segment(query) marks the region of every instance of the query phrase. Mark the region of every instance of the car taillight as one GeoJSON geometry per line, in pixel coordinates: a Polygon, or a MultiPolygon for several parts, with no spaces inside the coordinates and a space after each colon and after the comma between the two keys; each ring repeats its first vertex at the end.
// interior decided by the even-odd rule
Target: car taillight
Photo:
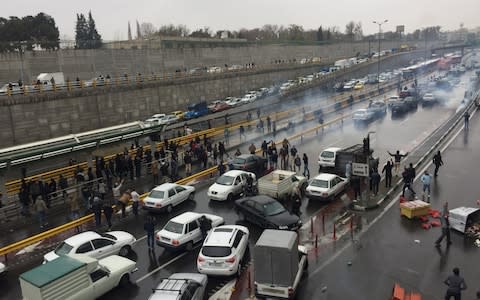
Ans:
{"type": "Polygon", "coordinates": [[[293,288],[289,287],[288,290],[288,295],[291,296],[292,295],[294,291],[293,288]]]}
{"type": "Polygon", "coordinates": [[[174,239],[173,241],[172,239],[172,244],[175,245],[179,245],[179,241],[174,239]]]}
{"type": "Polygon", "coordinates": [[[226,263],[234,263],[236,259],[236,257],[234,256],[225,260],[226,263]]]}
{"type": "Polygon", "coordinates": [[[160,236],[158,235],[156,235],[156,239],[159,240],[160,240],[160,236]]]}
{"type": "Polygon", "coordinates": [[[198,262],[201,263],[205,261],[206,260],[202,257],[200,255],[197,259],[198,262]]]}

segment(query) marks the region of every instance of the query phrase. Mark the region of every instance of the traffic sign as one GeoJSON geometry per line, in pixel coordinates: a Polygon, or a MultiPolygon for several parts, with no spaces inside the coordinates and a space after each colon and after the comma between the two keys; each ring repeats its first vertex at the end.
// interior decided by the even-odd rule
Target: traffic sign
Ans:
{"type": "Polygon", "coordinates": [[[369,177],[369,168],[368,164],[360,163],[352,163],[352,174],[358,176],[369,177]]]}

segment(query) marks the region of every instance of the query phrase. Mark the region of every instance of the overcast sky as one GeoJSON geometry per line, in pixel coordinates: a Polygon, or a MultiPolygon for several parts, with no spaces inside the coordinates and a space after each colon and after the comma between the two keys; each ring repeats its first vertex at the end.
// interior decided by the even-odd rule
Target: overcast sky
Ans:
{"type": "Polygon", "coordinates": [[[371,21],[389,19],[384,30],[395,30],[395,25],[405,25],[406,32],[410,32],[417,28],[438,25],[445,29],[457,29],[462,22],[468,29],[480,26],[480,0],[406,0],[402,1],[382,0],[243,0],[236,1],[226,0],[135,0],[131,1],[121,0],[76,0],[60,1],[56,0],[44,1],[24,0],[20,2],[2,6],[0,13],[1,17],[34,15],[40,12],[45,12],[54,18],[59,28],[61,37],[74,38],[74,30],[77,13],[87,13],[91,10],[99,32],[105,40],[120,39],[127,39],[127,21],[132,22],[132,32],[135,32],[135,21],[152,23],[157,27],[163,24],[185,24],[191,30],[207,26],[215,31],[224,29],[237,30],[242,27],[249,28],[260,27],[265,24],[277,24],[281,25],[298,24],[308,29],[338,25],[342,32],[349,20],[362,22],[365,35],[377,31],[379,27],[371,21]]]}

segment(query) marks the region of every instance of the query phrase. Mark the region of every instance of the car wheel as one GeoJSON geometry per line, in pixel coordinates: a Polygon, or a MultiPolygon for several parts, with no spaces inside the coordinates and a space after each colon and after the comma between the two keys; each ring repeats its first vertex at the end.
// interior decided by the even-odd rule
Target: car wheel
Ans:
{"type": "Polygon", "coordinates": [[[128,255],[131,250],[130,246],[124,246],[120,249],[119,254],[120,256],[124,256],[124,257],[128,255]]]}
{"type": "Polygon", "coordinates": [[[193,248],[193,241],[192,243],[191,241],[187,243],[185,248],[187,252],[188,251],[191,251],[193,248]]]}
{"type": "Polygon", "coordinates": [[[193,192],[189,194],[188,198],[189,199],[187,200],[194,201],[195,192],[193,192]]]}
{"type": "Polygon", "coordinates": [[[166,209],[167,212],[170,213],[171,213],[173,209],[172,205],[168,205],[166,209]]]}
{"type": "Polygon", "coordinates": [[[230,194],[228,194],[227,199],[228,202],[231,202],[233,200],[233,196],[230,192],[230,194]]]}
{"type": "Polygon", "coordinates": [[[119,286],[125,287],[130,284],[130,278],[129,274],[124,274],[121,278],[119,284],[119,286]]]}

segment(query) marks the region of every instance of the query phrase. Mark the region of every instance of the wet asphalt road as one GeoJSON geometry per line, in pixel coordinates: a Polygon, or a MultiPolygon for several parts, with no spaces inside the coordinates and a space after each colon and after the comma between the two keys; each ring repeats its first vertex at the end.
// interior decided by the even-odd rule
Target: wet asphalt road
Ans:
{"type": "MultiPolygon", "coordinates": [[[[297,141],[292,142],[298,149],[300,153],[306,152],[310,159],[310,169],[312,176],[318,173],[316,162],[320,150],[330,146],[347,146],[361,142],[362,138],[370,131],[376,132],[371,138],[371,147],[375,149],[374,155],[379,156],[383,163],[387,157],[386,150],[393,151],[400,149],[408,152],[413,149],[438,126],[454,113],[457,106],[463,96],[464,86],[459,86],[451,96],[448,105],[424,109],[419,107],[417,111],[409,113],[399,118],[392,118],[390,114],[381,120],[374,122],[363,128],[355,128],[351,122],[345,122],[343,128],[334,127],[325,132],[322,137],[306,138],[302,144],[297,141]]],[[[133,258],[137,260],[139,271],[132,276],[132,281],[142,280],[135,285],[127,289],[116,289],[106,295],[101,299],[118,299],[121,295],[121,299],[147,299],[152,287],[156,286],[161,278],[168,277],[171,273],[180,272],[196,272],[195,262],[198,250],[185,254],[164,253],[163,249],[157,247],[154,256],[148,254],[145,240],[141,238],[143,234],[143,219],[134,220],[131,216],[128,221],[114,226],[114,230],[126,230],[140,238],[134,248],[133,258]],[[178,260],[171,262],[177,255],[184,255],[178,260]],[[149,276],[143,277],[157,268],[159,270],[149,276]]],[[[174,215],[187,211],[205,212],[218,214],[225,218],[227,224],[238,223],[238,217],[232,209],[234,203],[217,203],[209,202],[206,197],[206,190],[211,183],[204,183],[197,186],[197,190],[195,202],[188,202],[174,210],[174,215]]],[[[33,260],[16,268],[0,281],[0,289],[5,292],[0,295],[1,299],[17,299],[20,295],[18,283],[18,275],[36,265],[41,261],[41,255],[37,260],[33,260]]],[[[299,295],[299,299],[312,299],[320,295],[317,282],[324,282],[324,277],[318,279],[312,276],[322,276],[326,272],[322,270],[317,273],[311,272],[311,286],[306,285],[304,289],[305,294],[299,295]]],[[[304,201],[302,208],[302,219],[306,220],[323,206],[323,204],[304,201]]],[[[253,225],[247,224],[251,231],[250,243],[252,247],[261,231],[253,225]]],[[[209,288],[211,292],[225,281],[222,279],[212,279],[209,288]]],[[[380,231],[377,237],[383,237],[391,233],[381,230],[390,226],[376,226],[375,229],[380,231]]],[[[393,248],[399,252],[410,252],[410,248],[403,244],[393,248]]],[[[158,220],[159,228],[172,216],[161,215],[158,220]]],[[[377,241],[373,238],[368,240],[364,237],[362,241],[366,239],[364,249],[368,244],[374,246],[377,241]]],[[[399,258],[387,260],[398,266],[399,258]]],[[[406,232],[423,231],[415,226],[406,232]]],[[[371,256],[376,257],[376,251],[369,251],[371,256]]],[[[390,255],[383,255],[382,259],[387,259],[390,255]]],[[[330,278],[342,278],[340,274],[330,278]]],[[[390,218],[382,218],[383,223],[390,218]]],[[[445,160],[448,165],[449,161],[446,156],[445,160]]],[[[327,299],[344,299],[332,297],[327,299]]],[[[434,193],[432,201],[437,197],[434,193]]],[[[363,272],[363,267],[358,269],[363,272]]]]}

